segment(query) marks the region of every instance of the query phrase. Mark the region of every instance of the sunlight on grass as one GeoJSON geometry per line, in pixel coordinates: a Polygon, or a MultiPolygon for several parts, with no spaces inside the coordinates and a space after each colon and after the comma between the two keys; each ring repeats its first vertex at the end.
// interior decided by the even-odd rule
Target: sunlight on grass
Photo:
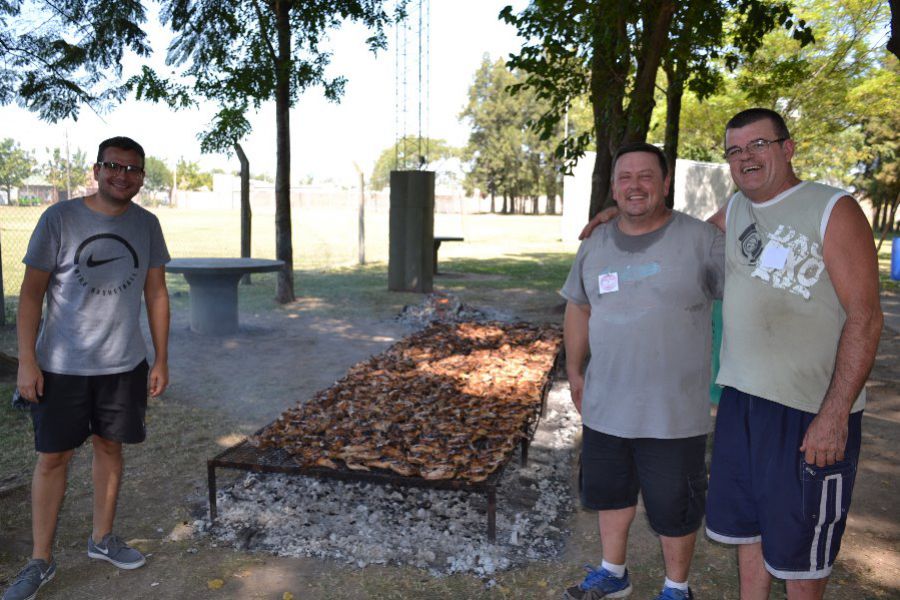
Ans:
{"type": "Polygon", "coordinates": [[[887,236],[878,254],[880,282],[883,290],[895,292],[900,292],[900,282],[890,278],[891,268],[891,259],[893,238],[887,236]]]}

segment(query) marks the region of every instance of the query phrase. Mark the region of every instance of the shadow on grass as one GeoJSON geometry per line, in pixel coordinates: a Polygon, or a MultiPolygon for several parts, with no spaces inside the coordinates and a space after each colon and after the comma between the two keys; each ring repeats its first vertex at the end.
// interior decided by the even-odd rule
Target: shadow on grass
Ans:
{"type": "MultiPolygon", "coordinates": [[[[377,319],[398,313],[404,305],[421,301],[421,294],[410,292],[392,292],[387,289],[388,266],[384,263],[374,263],[369,265],[340,267],[326,270],[294,270],[294,280],[297,303],[279,306],[274,299],[276,275],[272,274],[254,275],[251,285],[239,285],[239,299],[241,311],[282,310],[290,311],[299,310],[334,316],[338,316],[365,311],[377,319]]],[[[488,258],[451,258],[440,261],[441,274],[434,277],[435,291],[445,290],[463,295],[467,292],[515,290],[528,290],[555,294],[564,282],[574,258],[573,253],[525,253],[488,258]]],[[[188,286],[181,275],[169,274],[167,280],[174,309],[187,309],[189,305],[188,286]]]]}

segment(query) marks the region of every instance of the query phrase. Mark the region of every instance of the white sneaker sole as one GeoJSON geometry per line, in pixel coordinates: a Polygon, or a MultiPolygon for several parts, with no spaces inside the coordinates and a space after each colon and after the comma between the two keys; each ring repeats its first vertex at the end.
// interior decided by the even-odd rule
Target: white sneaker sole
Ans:
{"type": "Polygon", "coordinates": [[[139,562],[129,563],[125,563],[114,560],[107,555],[101,553],[93,552],[89,550],[87,554],[90,558],[102,560],[109,562],[120,569],[129,570],[136,569],[144,565],[146,561],[143,556],[139,562]]]}
{"type": "Polygon", "coordinates": [[[604,597],[609,598],[624,598],[630,596],[633,590],[633,586],[629,584],[629,586],[621,591],[608,594],[604,597]]]}
{"type": "MultiPolygon", "coordinates": [[[[633,590],[633,586],[629,584],[629,586],[622,590],[604,595],[603,598],[624,598],[630,596],[633,590]]],[[[566,600],[570,600],[572,597],[567,592],[563,595],[566,600]]],[[[589,594],[593,592],[588,592],[589,594]]]]}

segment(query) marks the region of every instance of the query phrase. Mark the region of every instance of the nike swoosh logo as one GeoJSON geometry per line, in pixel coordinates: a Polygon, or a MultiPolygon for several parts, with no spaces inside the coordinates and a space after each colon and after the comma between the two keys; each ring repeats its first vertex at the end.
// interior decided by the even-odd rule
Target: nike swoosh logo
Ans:
{"type": "Polygon", "coordinates": [[[120,256],[107,259],[94,260],[92,253],[88,258],[86,264],[87,267],[91,268],[99,266],[116,260],[124,258],[124,256],[120,256]]]}
{"type": "Polygon", "coordinates": [[[105,555],[108,555],[109,553],[109,549],[107,548],[102,548],[96,545],[93,547],[98,551],[105,555]]]}

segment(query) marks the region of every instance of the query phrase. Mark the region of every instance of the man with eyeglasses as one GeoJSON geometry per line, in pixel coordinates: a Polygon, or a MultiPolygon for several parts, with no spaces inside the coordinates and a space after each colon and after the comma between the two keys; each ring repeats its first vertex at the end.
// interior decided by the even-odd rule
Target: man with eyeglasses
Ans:
{"type": "MultiPolygon", "coordinates": [[[[785,579],[789,600],[822,599],[845,528],[859,456],[865,380],[872,368],[883,322],[878,289],[878,269],[871,228],[857,202],[841,189],[798,179],[791,164],[796,146],[781,115],[770,109],[754,108],[737,113],[725,126],[725,156],[738,191],[710,221],[726,232],[723,334],[718,384],[724,386],[717,415],[707,505],[707,534],[713,539],[738,546],[741,600],[767,600],[772,576],[785,579]]],[[[616,213],[606,210],[587,226],[582,236],[616,213]]]]}
{"type": "Polygon", "coordinates": [[[169,303],[163,267],[170,259],[157,217],[131,201],[143,185],[144,150],[136,141],[121,136],[101,142],[93,172],[98,188],[95,194],[54,204],[43,213],[33,233],[24,260],[26,269],[21,289],[17,323],[19,353],[18,392],[30,405],[38,457],[32,481],[32,558],[3,595],[3,600],[31,599],[57,572],[51,552],[59,510],[65,495],[67,468],[75,449],[91,438],[93,453],[93,529],[87,540],[87,555],[127,570],[143,566],[145,557],[112,532],[123,465],[122,443],[141,443],[147,434],[144,419],[148,395],[159,396],[168,384],[167,350],[169,323],[169,303]],[[141,298],[145,301],[154,352],[153,366],[147,364],[147,348],[140,328],[141,298]],[[41,324],[44,297],[48,308],[41,324]]]}
{"type": "Polygon", "coordinates": [[[707,534],[713,539],[738,546],[742,600],[768,599],[772,575],[786,580],[789,600],[822,598],[845,528],[858,461],[865,394],[864,385],[873,364],[883,321],[879,296],[878,269],[871,228],[857,202],[841,189],[797,178],[791,163],[796,147],[781,115],[768,109],[749,109],[734,116],[725,127],[725,155],[738,191],[711,221],[726,231],[726,278],[723,307],[723,338],[717,383],[724,387],[717,415],[707,510],[707,534]]]}

